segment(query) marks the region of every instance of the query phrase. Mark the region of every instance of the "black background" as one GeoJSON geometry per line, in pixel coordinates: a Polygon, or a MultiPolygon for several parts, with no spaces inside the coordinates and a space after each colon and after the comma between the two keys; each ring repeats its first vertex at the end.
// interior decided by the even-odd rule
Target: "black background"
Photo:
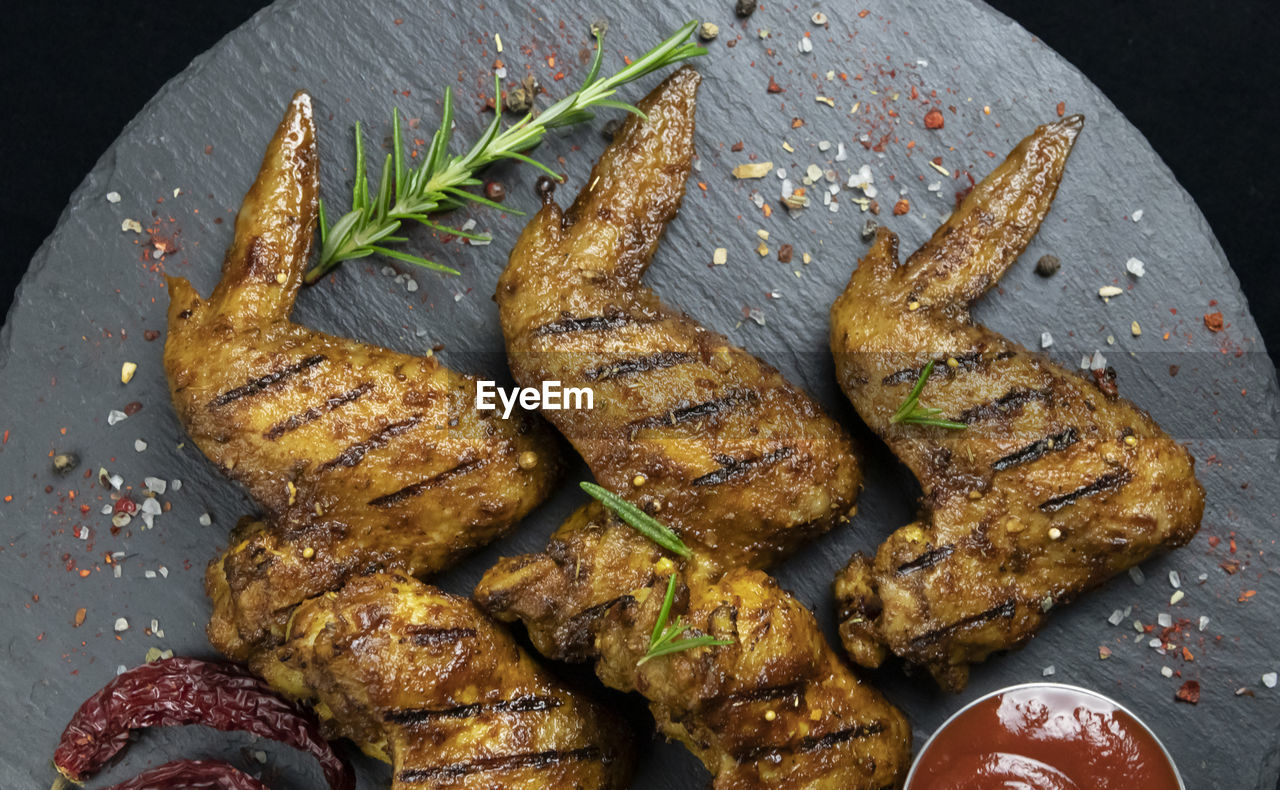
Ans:
{"type": "MultiPolygon", "coordinates": [[[[1274,361],[1280,353],[1280,315],[1270,288],[1280,281],[1270,232],[1276,229],[1274,189],[1265,185],[1280,178],[1280,150],[1275,133],[1280,35],[1280,13],[1274,0],[988,0],[1064,55],[1106,93],[1150,141],[1203,210],[1241,280],[1274,361]]],[[[0,160],[4,167],[0,204],[0,227],[4,242],[0,262],[0,313],[7,312],[16,285],[40,243],[51,232],[72,191],[128,121],[169,78],[265,4],[259,0],[125,0],[58,2],[7,2],[0,23],[0,59],[6,122],[0,126],[0,160]]],[[[723,0],[728,15],[733,0],[723,0]]]]}

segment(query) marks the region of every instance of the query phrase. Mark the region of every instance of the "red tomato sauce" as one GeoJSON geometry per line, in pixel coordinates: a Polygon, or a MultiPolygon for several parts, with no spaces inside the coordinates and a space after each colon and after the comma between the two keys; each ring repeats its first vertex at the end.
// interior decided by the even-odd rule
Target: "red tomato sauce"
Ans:
{"type": "Polygon", "coordinates": [[[907,790],[1114,790],[1133,788],[1148,790],[1180,790],[1176,773],[1162,747],[1140,722],[1102,697],[1065,687],[1044,686],[1012,689],[982,701],[957,716],[937,734],[919,758],[907,790]]]}

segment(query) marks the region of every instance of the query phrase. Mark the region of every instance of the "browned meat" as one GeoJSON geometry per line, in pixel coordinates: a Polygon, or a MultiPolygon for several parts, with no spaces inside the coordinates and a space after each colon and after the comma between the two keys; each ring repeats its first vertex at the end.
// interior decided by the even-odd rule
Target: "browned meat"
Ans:
{"type": "Polygon", "coordinates": [[[337,592],[305,601],[296,609],[285,644],[270,658],[255,662],[255,669],[288,694],[316,698],[316,708],[332,735],[351,738],[368,754],[392,763],[394,790],[426,788],[623,788],[630,773],[627,730],[597,706],[572,693],[544,672],[470,601],[437,591],[397,571],[355,578],[337,592]]]}
{"type": "Polygon", "coordinates": [[[199,448],[230,477],[243,483],[269,517],[272,528],[249,533],[209,570],[210,593],[220,604],[209,631],[217,648],[242,660],[257,642],[277,638],[292,605],[338,586],[350,573],[396,567],[418,576],[442,568],[461,553],[500,536],[548,494],[559,470],[551,435],[535,417],[501,420],[474,409],[474,381],[441,365],[435,356],[417,357],[320,333],[291,322],[288,318],[309,257],[316,218],[317,152],[309,97],[299,93],[267,150],[258,179],[244,200],[220,281],[208,301],[200,298],[185,279],[168,278],[171,297],[165,365],[177,414],[199,448]]]}
{"type": "Polygon", "coordinates": [[[1163,549],[1183,545],[1197,532],[1203,508],[1203,490],[1194,477],[1192,458],[1140,409],[1100,386],[971,321],[968,306],[995,283],[1031,239],[1048,211],[1083,118],[1076,116],[1039,128],[970,194],[946,223],[903,265],[898,264],[897,237],[883,228],[832,309],[831,341],[840,382],[858,412],[918,478],[925,492],[921,518],[891,535],[872,559],[856,555],[835,584],[845,646],[858,664],[878,666],[887,651],[927,668],[944,688],[963,688],[970,664],[1026,641],[1044,623],[1051,608],[1163,549]],[[930,360],[936,362],[919,401],[940,411],[936,418],[964,423],[964,430],[890,421],[930,360]]]}
{"type": "Polygon", "coordinates": [[[550,379],[596,391],[594,410],[546,412],[586,460],[599,483],[669,524],[694,552],[680,562],[592,503],[576,512],[555,534],[545,553],[505,559],[487,573],[475,592],[480,604],[502,619],[524,621],[538,650],[553,657],[593,661],[605,684],[647,696],[661,732],[688,745],[713,774],[715,788],[805,787],[877,790],[900,783],[910,755],[910,731],[900,713],[851,673],[824,639],[810,612],[759,570],[844,517],[853,504],[860,478],[848,437],[809,398],[768,366],[659,300],[639,281],[664,227],[677,211],[692,156],[697,74],[687,69],[673,75],[640,104],[648,120],[631,119],[605,153],[569,212],[549,202],[526,228],[499,283],[497,298],[513,372],[520,385],[533,388],[550,379]],[[646,652],[670,576],[680,583],[672,618],[681,614],[693,631],[733,641],[730,645],[691,649],[638,664],[646,652]]]}
{"type": "Polygon", "coordinates": [[[630,772],[625,730],[598,707],[557,683],[472,603],[427,587],[409,576],[437,570],[458,553],[495,537],[544,498],[558,467],[548,431],[531,417],[494,421],[473,410],[473,384],[435,362],[316,333],[287,321],[310,249],[316,192],[315,134],[308,97],[297,95],[270,146],[257,181],[244,201],[220,285],[206,302],[185,281],[173,279],[166,363],[177,413],[202,450],[232,477],[245,483],[266,512],[268,520],[243,522],[233,533],[231,549],[208,568],[207,584],[215,609],[209,635],[219,650],[241,660],[287,694],[312,702],[334,734],[351,738],[369,753],[393,763],[396,788],[622,788],[630,772]]]}

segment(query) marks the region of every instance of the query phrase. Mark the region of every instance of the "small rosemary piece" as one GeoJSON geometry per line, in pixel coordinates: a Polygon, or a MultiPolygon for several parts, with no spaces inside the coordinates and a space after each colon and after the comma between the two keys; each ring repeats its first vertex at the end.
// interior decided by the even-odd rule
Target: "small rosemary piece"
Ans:
{"type": "Polygon", "coordinates": [[[968,426],[964,423],[936,418],[943,411],[938,408],[924,406],[919,401],[920,395],[934,367],[934,361],[930,360],[924,367],[914,386],[900,407],[890,419],[890,424],[915,424],[945,428],[953,430],[966,430],[968,426]]]}
{"type": "Polygon", "coordinates": [[[594,483],[584,481],[579,484],[583,490],[606,506],[627,524],[659,546],[681,557],[688,558],[691,554],[690,550],[670,528],[626,500],[594,483]]]}
{"type": "Polygon", "coordinates": [[[676,590],[676,577],[673,573],[669,579],[663,603],[650,639],[649,651],[637,662],[637,666],[641,665],[653,658],[700,647],[732,645],[734,640],[724,640],[705,635],[688,638],[682,636],[691,628],[678,617],[674,624],[667,625],[676,590]]]}
{"type": "Polygon", "coordinates": [[[410,167],[406,162],[398,109],[392,111],[393,153],[386,155],[376,189],[371,188],[366,172],[361,124],[355,126],[356,164],[351,209],[330,225],[321,200],[319,214],[321,250],[318,262],[305,274],[304,281],[311,285],[344,261],[378,254],[443,272],[458,274],[454,268],[387,246],[408,241],[396,232],[410,219],[437,231],[479,241],[489,238],[436,224],[428,216],[458,207],[468,201],[516,214],[522,213],[466,190],[484,183],[474,175],[486,166],[499,160],[513,160],[535,166],[559,181],[559,175],[525,153],[540,143],[548,130],[587,121],[594,117],[589,108],[616,108],[644,116],[637,107],[611,98],[619,87],[659,69],[706,53],[705,49],[685,40],[699,24],[695,19],[613,76],[599,77],[603,54],[603,32],[592,26],[597,48],[582,88],[534,115],[532,110],[505,130],[501,129],[501,81],[495,76],[494,119],[466,154],[450,155],[448,150],[452,134],[454,109],[451,89],[446,86],[440,123],[420,167],[410,167]]]}

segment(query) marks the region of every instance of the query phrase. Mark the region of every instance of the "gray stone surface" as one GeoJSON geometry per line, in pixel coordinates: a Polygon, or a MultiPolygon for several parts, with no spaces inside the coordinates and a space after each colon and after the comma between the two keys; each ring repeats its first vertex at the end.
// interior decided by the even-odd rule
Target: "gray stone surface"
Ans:
{"type": "MultiPolygon", "coordinates": [[[[869,676],[909,714],[920,741],[959,704],[997,686],[1039,678],[1053,664],[1054,680],[1083,684],[1115,696],[1144,717],[1172,749],[1190,788],[1275,787],[1280,690],[1262,687],[1261,675],[1280,670],[1274,530],[1277,500],[1276,381],[1234,275],[1196,207],[1138,133],[1080,74],[1024,30],[977,2],[906,3],[823,3],[830,29],[811,23],[812,9],[770,3],[744,24],[733,19],[728,0],[638,5],[571,0],[525,3],[280,2],[253,18],[165,86],[88,175],[32,264],[0,337],[0,497],[0,620],[6,657],[0,692],[8,736],[0,748],[0,786],[48,787],[55,738],[82,699],[153,646],[207,656],[202,570],[250,503],[187,444],[169,406],[161,364],[162,339],[146,342],[143,330],[164,330],[164,272],[187,276],[206,294],[214,283],[235,210],[290,92],[306,87],[318,101],[324,195],[339,207],[349,186],[352,124],[362,118],[376,150],[393,103],[422,123],[413,136],[430,137],[445,83],[456,88],[458,138],[472,140],[487,118],[479,110],[500,33],[510,75],[537,74],[553,98],[570,91],[582,74],[587,23],[603,11],[612,17],[608,70],[696,13],[721,25],[721,36],[698,66],[706,76],[699,113],[700,172],[653,265],[649,281],[667,298],[785,370],[862,437],[869,475],[856,520],[785,564],[778,575],[831,626],[830,578],[853,550],[867,549],[910,517],[918,488],[859,422],[835,387],[826,346],[826,310],[865,247],[858,234],[866,218],[843,190],[838,214],[816,205],[792,217],[778,206],[779,180],[735,181],[728,171],[754,152],[799,179],[807,163],[832,164],[817,141],[844,142],[841,180],[863,163],[873,165],[883,220],[911,247],[926,238],[968,180],[942,177],[927,161],[981,177],[1035,124],[1054,118],[1058,102],[1089,117],[1049,220],[1029,252],[978,309],[978,318],[1033,348],[1049,330],[1053,355],[1071,364],[1098,348],[1119,371],[1121,389],[1194,450],[1209,497],[1203,532],[1181,552],[1147,563],[1144,586],[1124,576],[1062,611],[1029,646],[979,667],[967,692],[950,697],[893,666],[869,676]],[[113,536],[96,475],[101,466],[139,489],[148,475],[183,481],[160,498],[172,507],[144,531],[139,520],[113,536]],[[1130,621],[1155,622],[1162,612],[1189,619],[1191,662],[1152,650],[1130,621]],[[178,249],[154,260],[149,235],[120,231],[126,217],[176,240],[178,249]],[[1032,274],[1034,260],[1050,250],[1064,260],[1061,273],[1047,281],[1032,274]],[[66,478],[52,474],[49,454],[78,451],[82,466],[66,478]],[[1175,703],[1174,692],[1188,678],[1204,687],[1198,707],[1175,703]],[[922,118],[935,90],[946,128],[926,131],[922,118]],[[144,409],[111,427],[107,413],[136,400],[144,409]],[[1171,570],[1179,571],[1187,598],[1171,608],[1171,570]],[[758,188],[776,209],[766,221],[749,198],[758,188]],[[862,133],[887,138],[882,156],[857,143],[862,133]],[[1136,281],[1123,268],[1131,255],[1146,262],[1146,276],[1136,281]],[[757,227],[771,231],[768,258],[755,254],[757,227]],[[1201,316],[1221,310],[1226,330],[1211,334],[1201,316]],[[908,216],[890,215],[901,188],[912,201],[908,216]],[[126,359],[140,366],[131,384],[120,385],[120,366],[126,359]],[[1115,282],[1126,291],[1104,305],[1096,290],[1115,282]],[[792,266],[775,260],[781,242],[796,248],[792,266]],[[119,580],[103,555],[124,551],[119,580]],[[709,266],[718,246],[729,248],[728,265],[709,266]],[[1127,622],[1113,628],[1107,616],[1132,606],[1127,622]],[[127,617],[131,628],[115,638],[115,618],[127,617]],[[1233,558],[1242,566],[1233,576],[1219,566],[1233,558]],[[157,618],[164,638],[142,633],[157,618]],[[765,92],[771,75],[787,92],[765,92]],[[814,51],[796,46],[808,32],[814,51]],[[747,306],[764,322],[743,320],[747,306]]],[[[467,214],[498,238],[490,247],[469,247],[414,232],[413,250],[445,259],[464,272],[456,279],[392,264],[421,284],[416,294],[381,273],[384,260],[356,262],[303,294],[295,317],[311,326],[415,352],[443,342],[446,363],[474,372],[506,377],[491,293],[522,218],[481,209],[467,214]]],[[[228,755],[244,766],[251,741],[189,728],[147,736],[106,776],[115,781],[171,756],[228,755]]],[[[582,496],[568,484],[515,534],[439,578],[442,587],[465,593],[494,557],[535,548],[582,496]]],[[[681,748],[642,736],[639,787],[701,787],[707,776],[681,748]]],[[[547,142],[539,155],[565,169],[574,192],[603,146],[602,119],[547,142]]],[[[269,747],[267,776],[276,788],[315,786],[320,773],[287,750],[269,747]]],[[[531,171],[498,167],[514,207],[534,208],[531,171]]],[[[386,770],[364,760],[362,787],[385,786],[386,770]]],[[[644,728],[639,703],[614,697],[644,728]]],[[[637,99],[656,77],[623,93],[637,99]]]]}

